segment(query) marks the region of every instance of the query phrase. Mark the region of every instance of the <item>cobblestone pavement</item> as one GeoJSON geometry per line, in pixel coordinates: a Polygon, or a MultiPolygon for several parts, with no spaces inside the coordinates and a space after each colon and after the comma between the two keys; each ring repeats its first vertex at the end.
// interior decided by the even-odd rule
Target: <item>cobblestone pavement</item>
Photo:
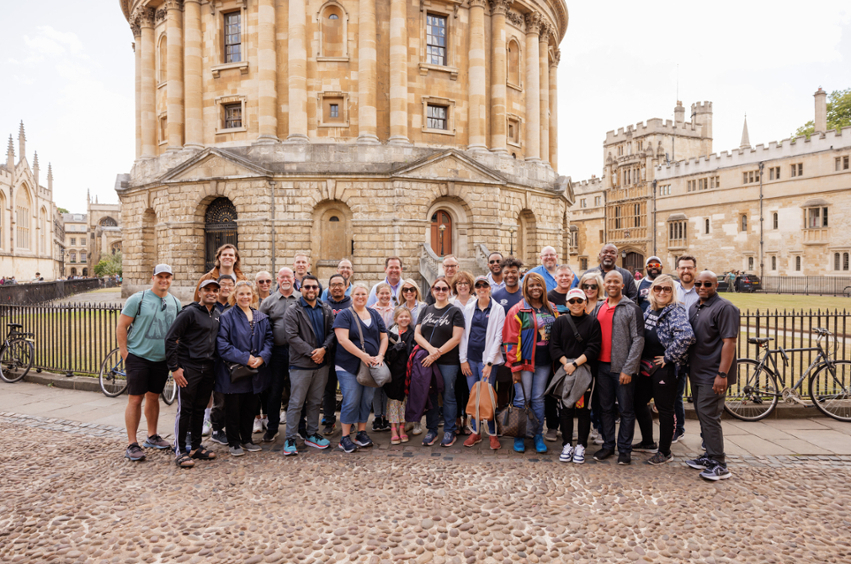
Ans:
{"type": "Polygon", "coordinates": [[[661,468],[639,464],[646,456],[636,454],[630,467],[610,463],[559,464],[554,454],[517,456],[504,447],[498,454],[470,454],[411,443],[393,448],[385,444],[353,454],[300,448],[299,457],[282,458],[279,443],[237,459],[226,456],[224,447],[213,445],[221,459],[178,470],[170,452],[148,450],[148,461],[135,464],[123,459],[123,428],[0,412],[2,476],[0,483],[0,562],[235,562],[489,563],[508,562],[849,562],[851,558],[851,490],[851,456],[772,456],[736,457],[730,461],[733,480],[706,484],[679,459],[661,468]]]}

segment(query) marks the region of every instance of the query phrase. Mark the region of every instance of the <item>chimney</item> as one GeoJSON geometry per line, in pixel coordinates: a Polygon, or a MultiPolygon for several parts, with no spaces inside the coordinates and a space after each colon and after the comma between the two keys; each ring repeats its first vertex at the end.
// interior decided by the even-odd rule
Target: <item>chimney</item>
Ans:
{"type": "Polygon", "coordinates": [[[21,121],[20,124],[18,141],[19,143],[19,149],[18,153],[19,153],[21,159],[25,159],[25,151],[26,139],[23,121],[21,121]]]}
{"type": "Polygon", "coordinates": [[[814,130],[815,133],[823,133],[827,130],[826,117],[827,110],[826,107],[826,92],[821,87],[814,93],[815,103],[814,130]]]}
{"type": "Polygon", "coordinates": [[[35,151],[34,155],[33,168],[32,166],[34,181],[35,181],[36,191],[40,185],[39,182],[39,172],[40,172],[37,154],[35,151]]]}
{"type": "Polygon", "coordinates": [[[674,111],[675,119],[675,124],[680,127],[684,121],[684,107],[681,101],[678,100],[674,111]]]}

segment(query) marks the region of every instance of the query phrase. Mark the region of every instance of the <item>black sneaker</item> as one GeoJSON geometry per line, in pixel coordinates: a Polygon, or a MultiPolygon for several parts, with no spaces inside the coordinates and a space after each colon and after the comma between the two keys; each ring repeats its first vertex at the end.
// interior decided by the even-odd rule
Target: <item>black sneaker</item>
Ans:
{"type": "Polygon", "coordinates": [[[351,453],[355,452],[358,448],[349,436],[343,436],[340,441],[339,445],[338,445],[340,449],[347,453],[351,453]]]}
{"type": "Polygon", "coordinates": [[[658,447],[657,443],[653,442],[645,443],[646,442],[641,442],[632,446],[632,451],[636,452],[655,453],[658,451],[658,447]]]}
{"type": "Polygon", "coordinates": [[[717,481],[730,478],[731,474],[726,465],[713,460],[711,460],[709,465],[700,473],[700,477],[709,481],[717,481]]]}
{"type": "Polygon", "coordinates": [[[627,453],[619,453],[618,458],[618,465],[630,465],[631,463],[631,454],[627,453]]]}
{"type": "Polygon", "coordinates": [[[380,432],[383,430],[383,426],[382,421],[380,417],[375,417],[372,424],[372,431],[375,432],[380,432]]]}
{"type": "Polygon", "coordinates": [[[328,436],[330,436],[334,434],[336,428],[335,423],[328,423],[330,424],[326,424],[323,430],[323,435],[328,436]]]}
{"type": "Polygon", "coordinates": [[[263,433],[262,442],[267,443],[274,442],[279,433],[278,431],[272,431],[268,429],[263,433]]]}
{"type": "Polygon", "coordinates": [[[370,438],[365,431],[359,431],[356,436],[354,443],[360,447],[364,447],[364,448],[373,446],[373,442],[370,438]]]}
{"type": "Polygon", "coordinates": [[[604,448],[597,451],[594,455],[594,459],[598,461],[602,461],[607,459],[614,455],[614,451],[611,449],[604,448]]]}
{"type": "Polygon", "coordinates": [[[132,461],[139,461],[144,460],[146,456],[142,448],[138,444],[134,442],[128,446],[125,452],[125,457],[132,461]]]}
{"type": "Polygon", "coordinates": [[[646,461],[647,464],[652,465],[660,465],[669,462],[673,460],[672,454],[665,455],[658,451],[650,458],[650,459],[646,461]]]}
{"type": "Polygon", "coordinates": [[[712,464],[713,460],[709,458],[707,454],[704,453],[698,457],[698,458],[686,461],[686,465],[694,469],[700,470],[704,470],[712,464]]]}
{"type": "Polygon", "coordinates": [[[210,440],[218,444],[224,445],[228,445],[226,433],[222,430],[214,430],[211,435],[210,440]]]}

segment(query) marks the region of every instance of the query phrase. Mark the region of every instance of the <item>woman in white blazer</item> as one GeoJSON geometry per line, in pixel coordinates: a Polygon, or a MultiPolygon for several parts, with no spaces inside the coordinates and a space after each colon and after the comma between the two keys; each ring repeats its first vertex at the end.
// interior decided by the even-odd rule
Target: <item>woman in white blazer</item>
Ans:
{"type": "MultiPolygon", "coordinates": [[[[503,327],[505,320],[505,309],[491,298],[490,284],[485,276],[475,278],[474,287],[477,299],[469,301],[464,309],[465,321],[465,330],[459,348],[459,353],[462,372],[466,377],[469,388],[479,381],[486,381],[493,385],[496,378],[495,366],[504,363],[501,351],[503,327]]],[[[473,434],[468,437],[464,445],[470,448],[481,441],[481,431],[477,427],[477,422],[471,417],[471,427],[473,434]]],[[[501,447],[496,435],[495,424],[492,420],[489,424],[490,445],[495,451],[501,447]]]]}

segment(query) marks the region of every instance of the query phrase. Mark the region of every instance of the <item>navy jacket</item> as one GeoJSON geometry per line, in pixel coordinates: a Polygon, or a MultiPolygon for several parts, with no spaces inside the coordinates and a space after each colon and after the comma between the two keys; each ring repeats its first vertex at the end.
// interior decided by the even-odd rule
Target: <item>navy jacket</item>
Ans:
{"type": "Polygon", "coordinates": [[[218,353],[221,359],[216,365],[216,377],[215,390],[221,393],[231,394],[238,393],[260,393],[269,386],[271,380],[269,368],[274,340],[270,321],[266,315],[256,310],[252,310],[255,324],[253,340],[251,330],[247,317],[239,307],[233,307],[221,314],[217,343],[218,353]],[[264,361],[254,376],[231,383],[230,376],[226,364],[235,363],[246,365],[252,352],[264,361]]]}

